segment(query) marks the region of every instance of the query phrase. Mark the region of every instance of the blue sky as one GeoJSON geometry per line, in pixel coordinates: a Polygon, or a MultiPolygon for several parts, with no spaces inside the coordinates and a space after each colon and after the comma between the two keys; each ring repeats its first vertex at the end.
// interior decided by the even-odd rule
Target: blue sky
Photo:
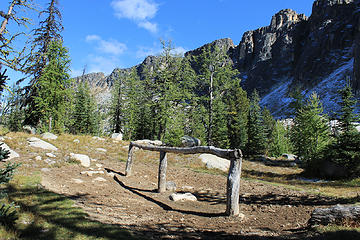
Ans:
{"type": "MultiPolygon", "coordinates": [[[[108,74],[116,67],[124,68],[133,66],[142,62],[146,56],[158,54],[161,50],[160,39],[171,40],[177,51],[181,52],[197,48],[216,39],[225,38],[231,38],[237,46],[240,42],[242,35],[246,31],[269,25],[272,16],[280,10],[288,8],[292,9],[299,13],[303,13],[310,17],[313,0],[255,0],[251,1],[233,0],[59,0],[65,29],[63,33],[64,45],[68,48],[72,62],[72,76],[80,75],[86,65],[86,72],[104,72],[108,74]]],[[[42,7],[46,6],[47,0],[33,0],[42,7]]],[[[11,82],[16,81],[19,75],[10,72],[11,82]]],[[[5,1],[0,2],[0,10],[5,10],[5,1]]],[[[34,24],[37,20],[37,15],[33,15],[34,24]]]]}

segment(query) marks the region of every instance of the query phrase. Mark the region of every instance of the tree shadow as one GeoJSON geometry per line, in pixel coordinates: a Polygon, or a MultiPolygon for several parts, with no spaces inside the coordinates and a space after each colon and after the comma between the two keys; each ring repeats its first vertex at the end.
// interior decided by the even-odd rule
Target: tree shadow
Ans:
{"type": "MultiPolygon", "coordinates": [[[[19,211],[23,214],[29,214],[35,217],[34,221],[19,227],[18,223],[11,231],[17,232],[17,239],[36,239],[40,240],[63,239],[124,239],[211,239],[209,240],[220,239],[263,240],[298,239],[323,240],[328,239],[332,240],[339,239],[360,239],[360,232],[354,231],[340,231],[328,233],[316,234],[305,229],[296,229],[288,235],[276,237],[270,236],[263,236],[258,233],[240,233],[233,234],[223,231],[215,231],[198,229],[190,224],[181,225],[167,224],[158,224],[148,225],[144,224],[136,225],[107,224],[102,222],[90,219],[88,214],[78,207],[74,207],[72,202],[68,198],[80,200],[89,196],[86,194],[77,194],[69,196],[60,195],[53,192],[35,187],[30,187],[19,189],[9,187],[8,192],[10,201],[13,201],[16,205],[20,206],[19,211]]],[[[124,184],[114,176],[114,178],[120,186],[158,205],[166,210],[179,212],[185,214],[207,217],[223,216],[223,214],[212,214],[174,209],[167,205],[143,194],[140,189],[132,188],[124,184]]],[[[238,229],[241,230],[241,224],[238,229]]]]}
{"type": "Polygon", "coordinates": [[[163,209],[167,211],[172,211],[177,212],[188,215],[192,215],[204,217],[215,217],[226,216],[225,213],[208,213],[192,211],[185,210],[175,209],[168,205],[142,193],[140,192],[149,192],[149,190],[143,190],[136,188],[131,187],[126,185],[115,176],[114,175],[114,180],[122,187],[127,190],[147,200],[148,201],[153,203],[157,205],[163,209]]]}
{"type": "Polygon", "coordinates": [[[82,235],[92,239],[102,238],[109,239],[139,239],[130,231],[124,226],[116,224],[106,224],[96,221],[90,219],[88,214],[84,213],[81,208],[73,206],[73,202],[68,199],[80,199],[87,195],[83,194],[68,196],[60,195],[43,189],[31,188],[16,189],[10,186],[8,196],[10,201],[13,201],[19,208],[20,214],[27,216],[33,216],[31,222],[25,224],[21,219],[10,231],[16,232],[20,239],[68,239],[72,239],[82,235]]]}
{"type": "Polygon", "coordinates": [[[111,173],[109,172],[117,174],[121,176],[125,176],[126,175],[122,173],[114,170],[113,169],[105,168],[104,169],[105,171],[109,173],[111,173]]]}

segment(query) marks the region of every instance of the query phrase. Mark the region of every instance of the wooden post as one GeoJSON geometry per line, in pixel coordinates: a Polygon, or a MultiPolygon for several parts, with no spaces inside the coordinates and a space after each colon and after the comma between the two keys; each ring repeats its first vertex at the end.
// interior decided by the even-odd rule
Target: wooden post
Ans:
{"type": "Polygon", "coordinates": [[[133,153],[135,148],[130,142],[128,153],[128,157],[127,161],[126,166],[125,176],[130,176],[131,174],[133,159],[133,153]]]}
{"type": "Polygon", "coordinates": [[[166,191],[166,179],[167,161],[166,152],[162,151],[160,151],[160,161],[159,165],[158,180],[158,192],[161,193],[166,191]]]}
{"type": "Polygon", "coordinates": [[[240,150],[236,150],[237,152],[234,157],[231,161],[230,167],[227,180],[227,190],[226,211],[226,215],[230,216],[234,216],[239,215],[239,199],[240,181],[241,173],[242,159],[242,155],[240,150]]]}

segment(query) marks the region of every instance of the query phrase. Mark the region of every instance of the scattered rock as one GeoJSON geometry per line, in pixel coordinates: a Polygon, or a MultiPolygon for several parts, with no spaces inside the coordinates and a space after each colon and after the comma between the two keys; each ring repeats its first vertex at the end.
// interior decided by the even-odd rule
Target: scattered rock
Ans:
{"type": "Polygon", "coordinates": [[[96,148],[96,151],[101,152],[105,152],[103,153],[107,152],[107,150],[103,148],[96,148]]]}
{"type": "Polygon", "coordinates": [[[52,165],[56,163],[56,161],[49,159],[45,159],[44,162],[45,162],[49,165],[52,165]]]}
{"type": "Polygon", "coordinates": [[[111,172],[107,172],[107,175],[111,177],[114,177],[115,175],[115,173],[111,172]]]}
{"type": "Polygon", "coordinates": [[[102,182],[106,182],[107,180],[101,177],[98,177],[94,179],[93,182],[97,182],[95,181],[102,182]]]}
{"type": "Polygon", "coordinates": [[[49,132],[44,132],[46,133],[41,134],[41,136],[43,139],[50,140],[55,140],[59,137],[49,132]]]}
{"type": "Polygon", "coordinates": [[[211,154],[202,154],[198,157],[200,158],[202,162],[206,164],[206,168],[211,169],[218,169],[222,171],[228,171],[230,166],[230,161],[226,159],[221,158],[211,154]]]}
{"type": "Polygon", "coordinates": [[[70,153],[70,159],[72,159],[80,162],[81,165],[85,167],[90,167],[90,158],[86,155],[82,154],[78,154],[70,153]]]}
{"type": "Polygon", "coordinates": [[[175,192],[176,190],[176,186],[175,182],[169,181],[167,181],[166,184],[166,190],[171,192],[175,192]]]}
{"type": "Polygon", "coordinates": [[[80,140],[78,139],[74,139],[73,142],[76,143],[80,143],[80,140]]]}
{"type": "Polygon", "coordinates": [[[102,164],[98,164],[97,162],[96,167],[100,168],[104,166],[102,164]]]}
{"type": "Polygon", "coordinates": [[[47,150],[57,151],[58,149],[53,145],[40,139],[35,137],[32,137],[27,139],[28,142],[31,147],[39,148],[47,150]]]}
{"type": "Polygon", "coordinates": [[[177,201],[197,201],[197,199],[193,194],[189,193],[175,193],[171,194],[169,198],[171,198],[169,199],[176,202],[177,201]]]}
{"type": "Polygon", "coordinates": [[[42,157],[40,156],[36,156],[35,159],[37,161],[41,161],[42,159],[42,157]]]}
{"type": "Polygon", "coordinates": [[[36,134],[36,129],[35,128],[28,125],[24,125],[26,126],[23,126],[23,130],[27,133],[32,134],[36,134]]]}
{"type": "Polygon", "coordinates": [[[118,141],[122,141],[123,139],[123,134],[121,133],[113,133],[111,136],[111,138],[118,141]]]}
{"type": "Polygon", "coordinates": [[[83,183],[84,181],[80,179],[72,179],[73,182],[79,184],[83,183]]]}
{"type": "Polygon", "coordinates": [[[194,190],[194,187],[190,186],[183,186],[182,189],[184,191],[190,191],[194,190]]]}
{"type": "Polygon", "coordinates": [[[2,143],[1,147],[10,152],[9,157],[6,159],[4,160],[7,161],[11,159],[20,157],[20,155],[16,152],[11,149],[10,148],[9,146],[4,143],[2,143]]]}
{"type": "Polygon", "coordinates": [[[181,138],[181,142],[183,147],[189,147],[200,146],[201,144],[201,143],[200,139],[194,137],[188,136],[184,136],[182,137],[181,138]]]}
{"type": "Polygon", "coordinates": [[[291,154],[283,153],[281,157],[286,160],[293,161],[295,161],[297,158],[297,156],[293,154],[291,154]]]}
{"type": "Polygon", "coordinates": [[[56,155],[52,153],[46,153],[46,155],[47,157],[56,158],[56,155]]]}
{"type": "Polygon", "coordinates": [[[92,176],[94,174],[104,174],[104,171],[84,171],[79,174],[90,176],[92,176]]]}
{"type": "Polygon", "coordinates": [[[0,136],[0,142],[3,142],[5,139],[3,136],[0,136]]]}
{"type": "Polygon", "coordinates": [[[92,138],[92,139],[101,141],[105,141],[106,139],[96,136],[95,136],[93,137],[92,138]]]}

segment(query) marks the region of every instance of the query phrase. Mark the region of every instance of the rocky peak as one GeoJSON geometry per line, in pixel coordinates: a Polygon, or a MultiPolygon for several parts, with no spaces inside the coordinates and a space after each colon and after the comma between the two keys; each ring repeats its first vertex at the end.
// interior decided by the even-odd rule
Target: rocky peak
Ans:
{"type": "Polygon", "coordinates": [[[102,88],[106,88],[109,86],[107,86],[105,81],[106,77],[103,72],[99,72],[97,73],[93,73],[85,74],[81,76],[74,78],[76,84],[77,83],[87,82],[90,88],[98,87],[102,88]]]}
{"type": "Polygon", "coordinates": [[[200,55],[204,48],[210,47],[211,52],[212,51],[216,49],[214,48],[218,48],[220,50],[226,52],[224,53],[229,53],[229,50],[231,50],[236,47],[235,46],[231,38],[225,38],[217,40],[216,40],[210,43],[204,45],[194,50],[189,51],[185,53],[185,57],[190,56],[188,55],[195,56],[200,55]]]}
{"type": "Polygon", "coordinates": [[[284,9],[286,10],[282,10],[273,16],[271,22],[270,27],[272,31],[276,30],[284,26],[288,27],[288,26],[299,22],[305,20],[307,20],[307,17],[303,14],[298,14],[294,11],[290,9],[284,9]]]}

